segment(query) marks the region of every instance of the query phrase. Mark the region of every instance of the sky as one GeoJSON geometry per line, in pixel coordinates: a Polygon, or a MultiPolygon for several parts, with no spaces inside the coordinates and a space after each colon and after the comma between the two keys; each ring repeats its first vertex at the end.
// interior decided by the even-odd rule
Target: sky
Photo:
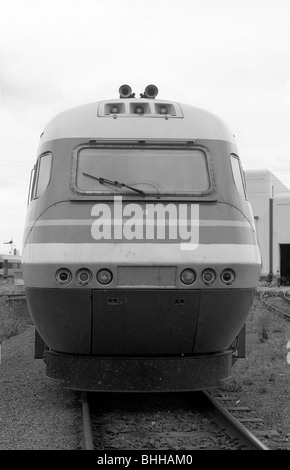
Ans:
{"type": "Polygon", "coordinates": [[[220,116],[229,126],[235,136],[244,169],[268,169],[290,189],[290,0],[45,0],[0,0],[0,253],[9,253],[11,246],[4,243],[13,239],[13,246],[22,252],[22,237],[26,214],[30,172],[36,160],[39,137],[48,121],[63,110],[89,102],[117,98],[119,86],[127,82],[138,97],[151,82],[159,88],[158,98],[186,103],[203,108],[220,116]]]}

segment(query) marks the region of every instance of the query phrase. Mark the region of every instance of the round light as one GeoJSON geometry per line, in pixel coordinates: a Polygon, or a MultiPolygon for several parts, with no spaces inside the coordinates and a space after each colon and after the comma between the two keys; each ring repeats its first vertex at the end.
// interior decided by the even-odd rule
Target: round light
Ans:
{"type": "Polygon", "coordinates": [[[111,271],[107,269],[101,269],[97,274],[97,279],[99,283],[104,285],[109,284],[112,280],[112,276],[113,278],[111,271]]]}
{"type": "Polygon", "coordinates": [[[203,270],[202,274],[202,278],[203,282],[207,285],[210,285],[214,283],[216,279],[216,274],[214,270],[209,268],[203,270]]]}
{"type": "Polygon", "coordinates": [[[115,105],[111,106],[110,110],[110,114],[118,114],[119,112],[119,107],[115,105]]]}
{"type": "Polygon", "coordinates": [[[232,284],[234,282],[236,275],[235,277],[235,272],[231,269],[225,269],[221,274],[221,278],[222,282],[223,282],[228,285],[232,284]]]}
{"type": "Polygon", "coordinates": [[[168,114],[168,107],[166,106],[161,106],[159,109],[159,113],[162,114],[168,114]]]}
{"type": "Polygon", "coordinates": [[[144,112],[144,108],[141,106],[136,106],[134,110],[135,114],[143,114],[144,112]]]}
{"type": "Polygon", "coordinates": [[[76,279],[78,283],[82,285],[86,285],[90,283],[92,279],[92,273],[88,269],[82,268],[84,269],[80,269],[76,274],[76,279]]]}
{"type": "Polygon", "coordinates": [[[62,268],[57,271],[55,276],[58,283],[62,285],[66,285],[70,283],[72,279],[72,276],[71,271],[65,268],[62,268]]]}
{"type": "Polygon", "coordinates": [[[180,276],[181,282],[184,284],[189,285],[193,283],[195,281],[196,277],[195,272],[191,269],[185,269],[181,272],[180,276]]]}

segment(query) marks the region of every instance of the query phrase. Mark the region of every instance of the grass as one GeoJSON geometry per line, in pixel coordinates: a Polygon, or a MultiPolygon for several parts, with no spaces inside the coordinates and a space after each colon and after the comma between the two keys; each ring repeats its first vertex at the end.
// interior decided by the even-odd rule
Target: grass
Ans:
{"type": "MultiPolygon", "coordinates": [[[[11,300],[10,302],[8,297],[4,296],[5,297],[0,297],[0,344],[11,337],[16,335],[23,331],[31,322],[27,309],[25,300],[11,300]]],[[[14,284],[13,279],[1,279],[0,284],[0,294],[10,294],[14,292],[14,284]]]]}
{"type": "Polygon", "coordinates": [[[19,333],[20,326],[19,325],[19,320],[15,316],[14,311],[14,307],[8,304],[5,298],[1,298],[0,301],[0,343],[9,338],[19,333]]]}
{"type": "MultiPolygon", "coordinates": [[[[232,376],[228,381],[224,382],[221,388],[224,392],[233,393],[237,398],[256,410],[260,417],[264,419],[270,427],[286,435],[290,433],[290,399],[289,395],[290,383],[290,365],[287,361],[287,345],[290,340],[290,321],[262,304],[257,295],[247,322],[247,339],[246,358],[238,360],[234,366],[232,376]]],[[[289,308],[279,294],[277,296],[272,298],[273,305],[285,311],[289,308]]]]}

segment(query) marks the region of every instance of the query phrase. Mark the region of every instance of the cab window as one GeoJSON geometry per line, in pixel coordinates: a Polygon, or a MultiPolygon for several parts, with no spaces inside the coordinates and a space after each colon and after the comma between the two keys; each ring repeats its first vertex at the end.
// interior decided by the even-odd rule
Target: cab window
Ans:
{"type": "Polygon", "coordinates": [[[38,160],[35,172],[32,190],[32,199],[37,198],[43,194],[49,183],[51,174],[52,154],[48,152],[47,154],[41,155],[38,160]]]}
{"type": "Polygon", "coordinates": [[[244,176],[241,167],[239,158],[235,155],[231,155],[230,157],[231,161],[231,165],[234,182],[237,188],[237,189],[242,196],[246,198],[247,196],[246,192],[244,176]]]}
{"type": "MultiPolygon", "coordinates": [[[[212,191],[212,181],[209,169],[209,156],[203,148],[193,148],[185,149],[166,147],[157,148],[149,145],[142,148],[132,146],[127,148],[115,148],[112,144],[111,148],[85,147],[79,148],[75,155],[75,178],[73,185],[76,191],[81,194],[115,194],[117,189],[111,184],[106,185],[102,183],[102,178],[121,182],[143,190],[148,194],[157,192],[164,195],[209,195],[212,191]]],[[[130,190],[123,188],[122,193],[132,194],[130,190]]]]}

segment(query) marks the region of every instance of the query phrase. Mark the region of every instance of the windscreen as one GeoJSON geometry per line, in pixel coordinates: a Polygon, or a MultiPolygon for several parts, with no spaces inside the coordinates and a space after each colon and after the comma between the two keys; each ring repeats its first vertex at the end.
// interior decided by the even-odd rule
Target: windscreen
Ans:
{"type": "Polygon", "coordinates": [[[207,193],[211,188],[207,154],[202,149],[159,149],[147,148],[143,149],[135,148],[94,148],[83,147],[77,151],[75,165],[75,188],[79,193],[90,194],[94,193],[101,194],[107,193],[114,194],[118,191],[132,194],[132,190],[128,186],[141,190],[148,194],[159,193],[169,195],[173,194],[186,195],[207,193]],[[124,184],[127,186],[119,186],[106,182],[103,179],[124,184]]]}

